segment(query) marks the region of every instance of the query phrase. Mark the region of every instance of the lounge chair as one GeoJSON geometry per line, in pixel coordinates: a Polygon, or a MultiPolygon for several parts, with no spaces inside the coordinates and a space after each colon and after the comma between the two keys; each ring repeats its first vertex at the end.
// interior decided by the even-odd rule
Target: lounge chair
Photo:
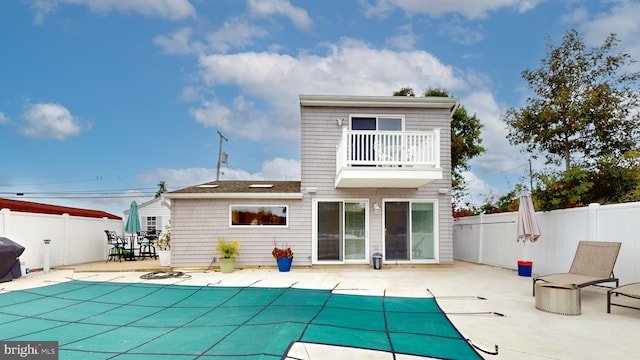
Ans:
{"type": "Polygon", "coordinates": [[[617,296],[620,295],[626,296],[631,298],[640,299],[640,282],[636,282],[638,283],[633,283],[625,285],[612,289],[607,292],[607,313],[611,312],[611,305],[617,306],[640,310],[640,307],[636,307],[628,305],[620,304],[616,304],[611,302],[611,295],[613,294],[617,296]]]}
{"type": "Polygon", "coordinates": [[[571,286],[579,288],[602,283],[615,282],[617,288],[619,284],[619,279],[614,276],[613,269],[622,243],[615,242],[580,241],[577,248],[571,267],[568,273],[564,273],[552,274],[533,278],[533,294],[535,297],[535,286],[538,281],[542,281],[550,283],[571,286]]]}

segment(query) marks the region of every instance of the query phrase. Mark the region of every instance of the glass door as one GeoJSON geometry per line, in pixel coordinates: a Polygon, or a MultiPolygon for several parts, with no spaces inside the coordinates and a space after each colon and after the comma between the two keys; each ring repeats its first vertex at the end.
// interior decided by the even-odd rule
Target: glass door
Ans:
{"type": "Polygon", "coordinates": [[[385,259],[390,260],[409,260],[409,202],[385,202],[385,259]]]}
{"type": "Polygon", "coordinates": [[[366,261],[367,232],[366,229],[366,216],[367,203],[355,201],[319,201],[317,204],[317,261],[338,261],[361,260],[366,261]]]}
{"type": "Polygon", "coordinates": [[[385,258],[389,260],[436,260],[435,215],[435,204],[432,202],[390,201],[384,203],[385,245],[385,258]]]}

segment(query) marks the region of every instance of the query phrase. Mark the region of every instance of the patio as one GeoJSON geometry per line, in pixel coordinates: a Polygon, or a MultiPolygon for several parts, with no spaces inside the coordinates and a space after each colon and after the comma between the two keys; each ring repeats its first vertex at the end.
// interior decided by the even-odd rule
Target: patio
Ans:
{"type": "MultiPolygon", "coordinates": [[[[582,315],[571,316],[548,313],[535,309],[535,300],[531,295],[531,278],[518,276],[515,271],[458,261],[454,265],[397,267],[384,266],[380,272],[364,266],[350,267],[331,267],[295,268],[289,273],[279,273],[275,267],[238,269],[232,274],[222,274],[214,270],[190,269],[173,269],[185,272],[185,277],[156,280],[144,280],[139,277],[147,272],[162,269],[156,259],[131,262],[93,263],[54,269],[48,273],[36,272],[0,285],[0,292],[22,289],[71,280],[194,285],[216,284],[224,286],[287,287],[295,283],[297,288],[330,289],[337,287],[341,293],[382,296],[423,297],[435,296],[438,303],[463,336],[486,351],[494,351],[494,345],[499,345],[499,354],[495,356],[480,353],[485,359],[560,359],[593,358],[622,359],[635,352],[635,336],[640,330],[640,311],[614,307],[611,314],[606,314],[606,289],[589,287],[582,290],[582,315]],[[606,344],[602,340],[604,335],[608,337],[606,344]]],[[[292,348],[296,358],[315,359],[333,358],[338,359],[366,358],[371,359],[393,359],[390,353],[374,353],[336,347],[329,356],[327,347],[301,346],[292,348]]],[[[629,299],[618,298],[616,302],[625,302],[629,299]]],[[[413,357],[396,357],[408,359],[413,357]]]]}

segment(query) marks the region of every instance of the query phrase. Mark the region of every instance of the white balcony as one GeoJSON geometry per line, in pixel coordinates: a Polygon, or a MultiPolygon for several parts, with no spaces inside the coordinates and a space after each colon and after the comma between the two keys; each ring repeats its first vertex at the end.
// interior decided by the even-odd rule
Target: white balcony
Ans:
{"type": "Polygon", "coordinates": [[[342,138],[337,148],[336,159],[336,169],[335,188],[342,188],[366,187],[371,188],[417,188],[443,178],[442,170],[440,166],[440,133],[439,129],[427,132],[350,130],[343,128],[342,138]]]}

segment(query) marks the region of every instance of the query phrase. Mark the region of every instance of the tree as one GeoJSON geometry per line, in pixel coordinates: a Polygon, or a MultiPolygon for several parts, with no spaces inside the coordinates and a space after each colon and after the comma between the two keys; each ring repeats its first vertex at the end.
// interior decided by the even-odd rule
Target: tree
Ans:
{"type": "Polygon", "coordinates": [[[409,88],[402,88],[402,89],[398,91],[393,93],[393,96],[408,96],[415,97],[415,94],[412,88],[408,87],[409,88]]]}
{"type": "Polygon", "coordinates": [[[165,181],[160,181],[158,184],[158,189],[156,193],[154,198],[156,198],[160,197],[163,193],[167,192],[166,185],[165,181]]]}
{"type": "MultiPolygon", "coordinates": [[[[481,146],[482,141],[481,134],[482,125],[476,115],[469,116],[464,106],[459,106],[454,113],[452,117],[451,128],[451,160],[453,196],[455,200],[459,199],[463,196],[466,186],[462,172],[470,169],[469,162],[471,159],[485,151],[484,147],[481,146]]],[[[441,89],[428,88],[423,96],[449,97],[448,91],[441,89]]],[[[408,87],[402,89],[398,92],[394,92],[394,96],[415,96],[412,88],[408,87]]]]}
{"type": "Polygon", "coordinates": [[[549,38],[547,42],[547,57],[541,61],[541,67],[536,70],[524,70],[522,75],[533,95],[527,99],[527,105],[520,109],[509,108],[502,118],[510,128],[508,138],[512,145],[524,144],[529,153],[544,153],[548,164],[563,164],[566,172],[576,163],[594,166],[600,157],[619,157],[628,151],[636,149],[640,135],[638,106],[639,100],[638,83],[640,72],[624,73],[629,65],[635,62],[626,51],[613,52],[619,43],[616,34],[609,35],[600,47],[588,49],[579,33],[575,29],[565,33],[561,46],[554,47],[549,38]]]}

